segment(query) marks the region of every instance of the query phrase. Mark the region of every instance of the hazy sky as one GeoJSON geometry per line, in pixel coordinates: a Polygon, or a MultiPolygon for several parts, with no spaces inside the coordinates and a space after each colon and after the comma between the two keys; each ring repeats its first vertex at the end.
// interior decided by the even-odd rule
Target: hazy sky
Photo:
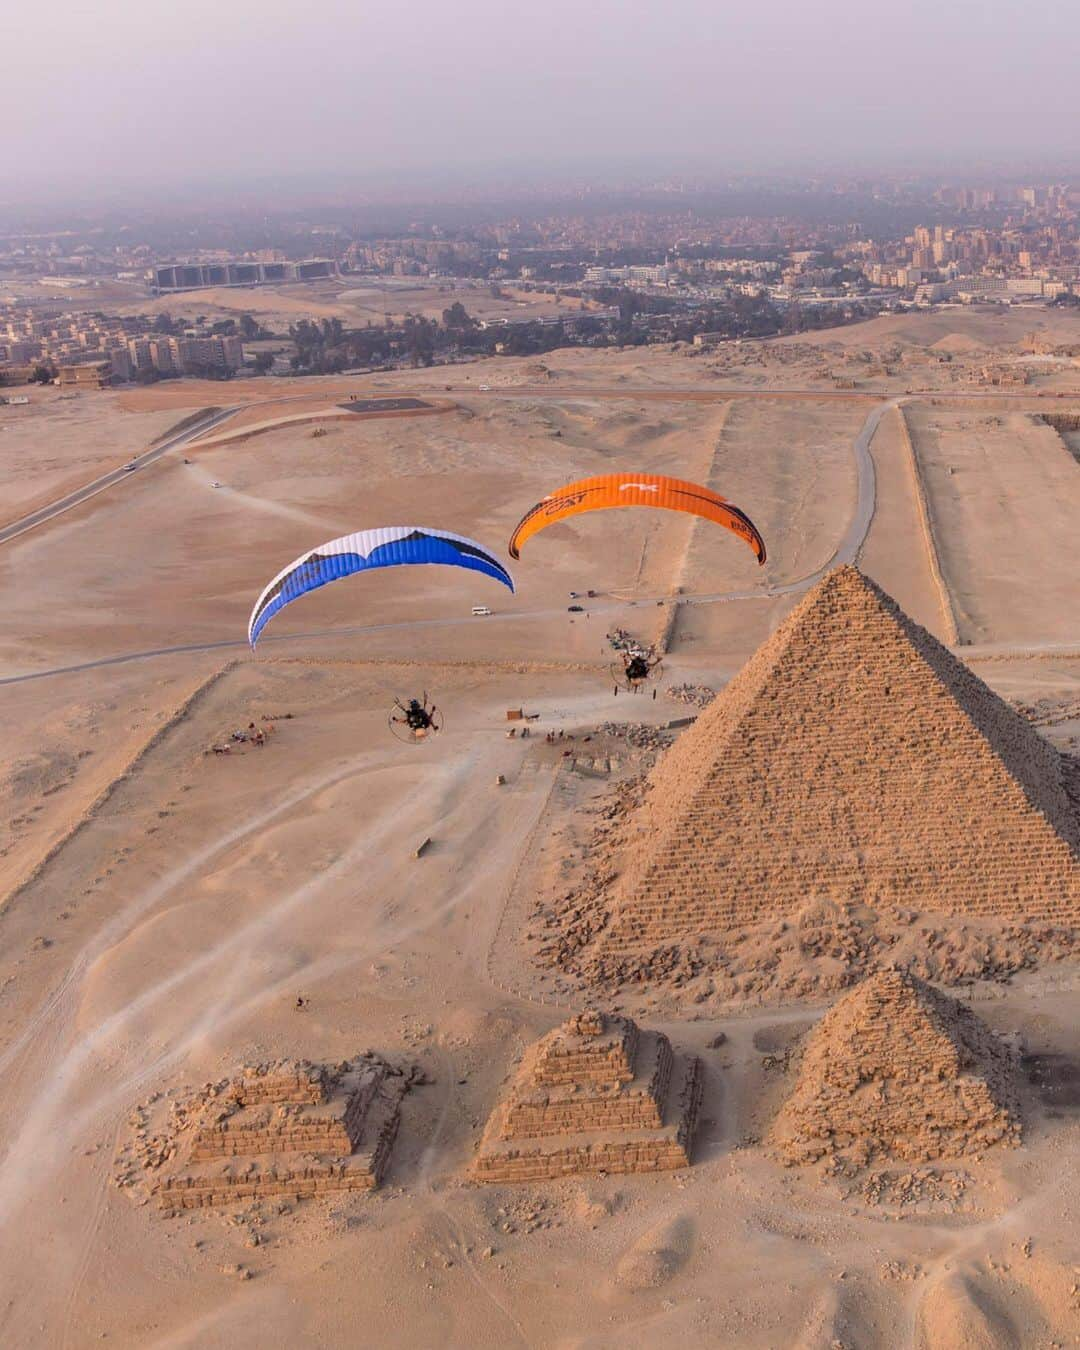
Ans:
{"type": "Polygon", "coordinates": [[[217,180],[245,183],[332,173],[362,182],[461,171],[477,177],[511,168],[523,177],[560,171],[698,166],[713,171],[827,166],[1047,161],[1075,157],[1080,111],[1080,1],[1052,0],[1024,7],[1013,0],[615,0],[407,0],[376,5],[367,0],[193,0],[168,6],[156,0],[60,0],[56,5],[14,0],[5,19],[0,71],[0,124],[5,127],[0,199],[85,192],[89,184],[126,190],[217,180]]]}

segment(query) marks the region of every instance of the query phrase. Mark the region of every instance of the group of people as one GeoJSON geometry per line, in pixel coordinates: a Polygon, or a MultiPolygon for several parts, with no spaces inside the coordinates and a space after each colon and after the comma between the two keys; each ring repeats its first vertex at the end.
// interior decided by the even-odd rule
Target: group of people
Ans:
{"type": "Polygon", "coordinates": [[[265,745],[268,731],[273,729],[268,726],[265,730],[253,721],[248,724],[247,728],[237,730],[232,732],[227,743],[221,744],[214,744],[211,748],[214,754],[222,755],[229,754],[233,745],[242,744],[249,744],[260,746],[265,745]]]}

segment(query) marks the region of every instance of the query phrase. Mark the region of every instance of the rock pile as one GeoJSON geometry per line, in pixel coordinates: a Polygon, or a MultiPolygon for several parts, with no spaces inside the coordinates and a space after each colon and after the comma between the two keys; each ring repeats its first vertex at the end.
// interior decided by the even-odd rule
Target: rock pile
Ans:
{"type": "Polygon", "coordinates": [[[332,1191],[374,1189],[386,1168],[398,1124],[400,1103],[411,1080],[379,1058],[369,1054],[333,1067],[289,1060],[246,1068],[228,1084],[208,1086],[195,1110],[190,1104],[176,1111],[187,1147],[182,1149],[174,1143],[159,1150],[161,1162],[177,1158],[181,1161],[150,1185],[162,1208],[175,1210],[224,1205],[272,1196],[298,1199],[332,1191]]]}
{"type": "Polygon", "coordinates": [[[541,1039],[527,1054],[505,1100],[492,1115],[471,1171],[476,1179],[488,1182],[531,1181],[585,1172],[638,1173],[688,1167],[701,1096],[701,1068],[699,1059],[674,1055],[668,1038],[659,1033],[641,1032],[632,1020],[591,1011],[578,1015],[541,1039]]]}
{"type": "Polygon", "coordinates": [[[769,1138],[776,1155],[787,1165],[808,1164],[828,1157],[861,1168],[877,1158],[919,1163],[980,1153],[994,1144],[1019,1142],[1020,1126],[1016,1086],[1016,1051],[996,1036],[968,1008],[911,975],[884,969],[863,982],[832,1008],[812,1032],[805,1045],[795,1090],[776,1116],[769,1138]]]}
{"type": "Polygon", "coordinates": [[[708,686],[686,683],[669,686],[665,691],[665,696],[670,699],[691,706],[703,708],[712,703],[716,696],[716,691],[708,686]]]}
{"type": "Polygon", "coordinates": [[[596,871],[614,879],[599,901],[587,896],[597,953],[612,961],[655,952],[666,944],[749,927],[768,918],[794,916],[811,898],[883,911],[895,906],[956,916],[1080,926],[1080,827],[1063,758],[1035,730],[853,566],[835,569],[807,595],[745,667],[657,764],[619,855],[597,860],[596,871]]]}
{"type": "Polygon", "coordinates": [[[664,750],[672,744],[672,736],[663,729],[647,723],[609,722],[601,723],[597,729],[597,733],[626,741],[632,748],[649,751],[664,750]]]}

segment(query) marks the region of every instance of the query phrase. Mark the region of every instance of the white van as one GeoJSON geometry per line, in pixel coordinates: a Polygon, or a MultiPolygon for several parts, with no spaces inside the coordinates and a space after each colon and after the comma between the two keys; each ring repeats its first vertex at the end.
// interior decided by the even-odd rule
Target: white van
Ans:
{"type": "Polygon", "coordinates": [[[477,606],[473,606],[471,611],[473,616],[490,616],[494,612],[487,606],[479,605],[477,606]]]}

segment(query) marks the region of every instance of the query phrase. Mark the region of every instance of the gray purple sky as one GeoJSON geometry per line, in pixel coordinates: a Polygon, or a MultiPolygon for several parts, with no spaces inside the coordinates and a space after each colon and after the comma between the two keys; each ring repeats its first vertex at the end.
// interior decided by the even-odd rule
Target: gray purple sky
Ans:
{"type": "Polygon", "coordinates": [[[511,173],[523,180],[572,172],[804,170],[823,168],[963,167],[1072,160],[1080,121],[1080,0],[1045,0],[1033,7],[1006,0],[737,0],[541,0],[411,0],[393,4],[356,0],[192,0],[172,6],[149,0],[63,0],[51,6],[20,0],[5,17],[0,72],[0,123],[5,130],[1,197],[182,188],[186,184],[317,181],[321,175],[379,186],[511,173]]]}

